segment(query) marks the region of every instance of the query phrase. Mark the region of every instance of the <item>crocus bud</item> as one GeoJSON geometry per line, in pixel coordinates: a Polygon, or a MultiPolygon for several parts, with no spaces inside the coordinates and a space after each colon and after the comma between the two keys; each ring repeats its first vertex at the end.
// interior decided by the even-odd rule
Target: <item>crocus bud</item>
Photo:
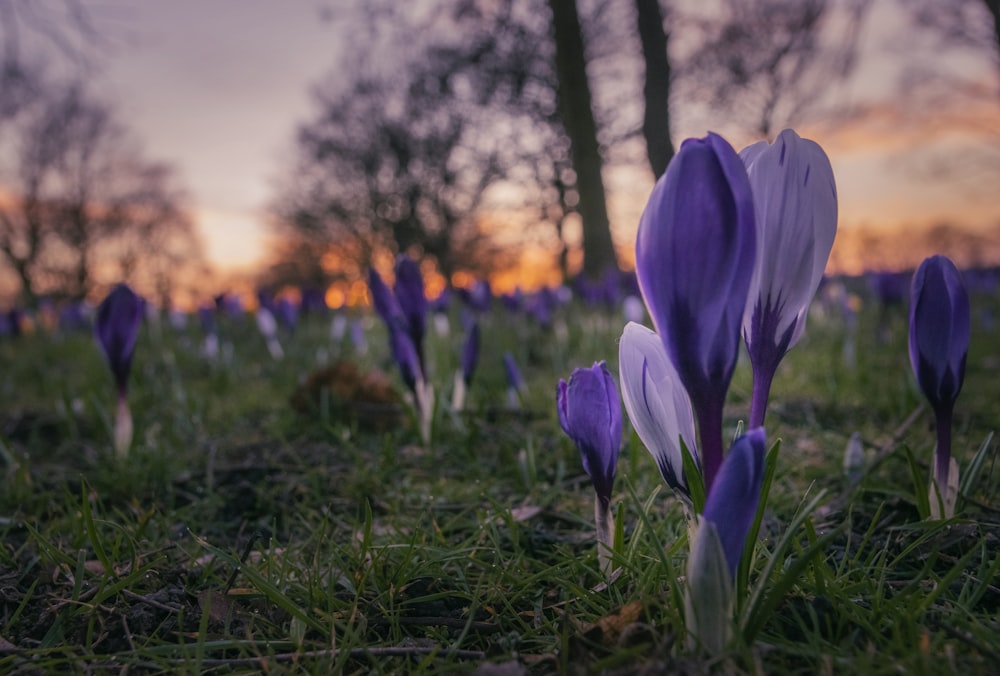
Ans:
{"type": "Polygon", "coordinates": [[[762,141],[743,149],[740,155],[747,169],[754,200],[758,236],[756,263],[743,318],[743,332],[754,374],[754,383],[749,426],[753,428],[763,424],[771,382],[780,361],[803,334],[809,306],[822,278],[837,229],[837,197],[832,167],[823,149],[813,141],[800,138],[793,130],[785,129],[772,144],[762,141]]]}
{"type": "Polygon", "coordinates": [[[922,390],[935,411],[951,409],[963,385],[966,360],[970,339],[970,308],[968,295],[959,271],[949,259],[939,254],[926,259],[913,276],[910,309],[909,351],[912,368],[922,390]]]}
{"type": "Polygon", "coordinates": [[[575,443],[581,454],[584,469],[591,478],[596,492],[605,502],[610,502],[622,433],[621,405],[614,381],[605,363],[601,360],[588,369],[580,368],[574,370],[568,382],[560,379],[557,390],[558,417],[563,430],[575,443]]]}
{"type": "Polygon", "coordinates": [[[686,569],[686,586],[684,598],[685,620],[690,637],[690,646],[692,650],[700,648],[712,655],[721,654],[731,639],[733,632],[733,616],[734,582],[729,572],[719,533],[716,524],[702,517],[696,517],[696,526],[691,537],[689,556],[686,569]]]}
{"type": "Polygon", "coordinates": [[[390,345],[393,356],[400,370],[401,375],[406,385],[411,391],[416,392],[416,383],[424,378],[417,353],[409,334],[399,329],[390,330],[390,345]]]}
{"type": "Polygon", "coordinates": [[[119,283],[99,305],[95,323],[95,329],[98,342],[113,373],[117,390],[117,401],[115,419],[114,441],[116,453],[121,457],[127,454],[133,436],[133,423],[127,399],[128,380],[135,346],[143,314],[143,301],[126,285],[119,283]]]}
{"type": "Polygon", "coordinates": [[[753,196],[745,167],[733,148],[721,137],[710,132],[704,139],[686,139],[654,188],[640,220],[636,243],[636,269],[641,292],[665,349],[689,395],[697,417],[706,489],[711,487],[722,460],[722,415],[724,402],[737,360],[742,320],[756,256],[756,231],[753,196]]]}
{"type": "Polygon", "coordinates": [[[480,342],[480,331],[478,322],[473,321],[470,325],[467,337],[463,347],[460,359],[460,369],[456,372],[453,391],[452,406],[455,411],[463,410],[467,390],[478,362],[480,342]]]}
{"type": "Polygon", "coordinates": [[[428,306],[421,272],[418,263],[406,255],[400,255],[397,259],[395,266],[395,281],[393,289],[399,307],[406,321],[407,330],[412,340],[423,368],[423,342],[426,329],[426,318],[428,306]]]}
{"type": "Polygon", "coordinates": [[[118,391],[124,393],[127,389],[127,383],[130,372],[133,355],[143,314],[143,302],[126,284],[118,284],[98,306],[95,328],[99,344],[112,371],[118,391]]]}
{"type": "Polygon", "coordinates": [[[407,330],[407,320],[396,297],[379,274],[374,268],[369,268],[368,285],[374,309],[390,330],[399,329],[407,330]]]}
{"type": "Polygon", "coordinates": [[[708,494],[703,514],[703,519],[715,525],[731,576],[735,576],[746,538],[758,507],[764,474],[766,434],[763,428],[756,428],[737,439],[726,455],[715,484],[708,494]]]}
{"type": "Polygon", "coordinates": [[[962,387],[971,330],[970,307],[967,291],[958,270],[947,257],[936,255],[926,259],[920,266],[913,277],[910,301],[909,326],[909,352],[913,371],[922,390],[935,412],[937,437],[934,477],[931,488],[931,504],[937,506],[937,492],[942,496],[945,517],[952,515],[957,497],[957,467],[951,457],[951,429],[954,404],[962,387]]]}
{"type": "Polygon", "coordinates": [[[503,356],[503,360],[508,386],[507,390],[508,404],[509,408],[519,408],[521,397],[527,388],[523,377],[516,363],[512,354],[505,352],[503,356]]]}
{"type": "Polygon", "coordinates": [[[590,369],[579,368],[574,370],[568,382],[560,380],[557,387],[557,412],[562,429],[574,442],[580,452],[584,469],[590,477],[595,491],[595,520],[598,544],[598,555],[602,571],[606,576],[611,574],[611,552],[613,548],[613,534],[610,504],[622,434],[621,407],[616,386],[604,361],[595,363],[590,369]]]}
{"type": "Polygon", "coordinates": [[[631,423],[656,462],[664,481],[672,488],[688,496],[688,488],[683,473],[681,439],[696,460],[697,455],[693,414],[689,398],[672,364],[666,354],[659,336],[644,326],[630,322],[624,328],[619,347],[619,363],[622,398],[631,423]]]}

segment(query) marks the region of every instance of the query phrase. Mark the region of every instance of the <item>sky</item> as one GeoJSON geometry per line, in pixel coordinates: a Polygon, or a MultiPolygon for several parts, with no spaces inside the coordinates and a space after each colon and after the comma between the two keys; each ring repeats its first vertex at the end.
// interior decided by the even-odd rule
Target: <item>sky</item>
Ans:
{"type": "MultiPolygon", "coordinates": [[[[221,268],[247,268],[267,257],[268,249],[267,209],[282,171],[290,169],[296,126],[314,115],[309,89],[336,68],[344,43],[344,26],[336,0],[285,2],[266,0],[171,0],[167,2],[106,1],[89,3],[96,26],[110,33],[94,83],[118,105],[121,117],[143,143],[149,159],[172,163],[187,188],[210,262],[221,268]]],[[[1000,233],[1000,202],[946,181],[927,181],[914,177],[911,149],[919,144],[929,147],[956,142],[956,132],[904,129],[891,111],[845,130],[799,130],[807,138],[813,131],[830,156],[838,182],[841,230],[846,233],[860,228],[959,220],[1000,233]]],[[[624,186],[619,195],[609,195],[617,243],[629,245],[653,180],[645,169],[609,181],[609,190],[624,186]]],[[[889,90],[895,75],[890,63],[880,60],[878,28],[893,18],[875,14],[864,48],[865,65],[853,89],[860,94],[889,90]]],[[[688,135],[703,135],[708,129],[675,130],[675,143],[688,135]]],[[[875,5],[880,13],[887,4],[882,0],[875,5]]]]}
{"type": "Polygon", "coordinates": [[[335,66],[339,47],[337,28],[321,18],[322,2],[267,2],[240,0],[171,0],[167,2],[139,2],[115,9],[121,20],[98,81],[120,106],[122,118],[143,142],[149,158],[171,162],[188,190],[210,261],[222,267],[253,264],[267,253],[266,208],[280,170],[288,166],[296,125],[311,113],[309,89],[335,66]]]}

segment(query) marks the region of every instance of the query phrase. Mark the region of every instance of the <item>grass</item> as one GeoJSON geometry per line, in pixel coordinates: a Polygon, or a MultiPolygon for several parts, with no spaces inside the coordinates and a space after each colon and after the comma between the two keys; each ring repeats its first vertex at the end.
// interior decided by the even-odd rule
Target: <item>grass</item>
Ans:
{"type": "MultiPolygon", "coordinates": [[[[366,370],[383,370],[398,387],[382,325],[365,316],[369,351],[330,338],[328,318],[306,317],[293,335],[282,335],[285,360],[273,361],[251,320],[222,322],[223,355],[214,362],[201,357],[199,330],[146,324],[137,348],[130,393],[136,433],[130,456],[118,462],[111,448],[113,386],[91,335],[41,332],[0,342],[0,532],[0,672],[164,672],[469,673],[487,662],[507,664],[508,673],[994,673],[1000,658],[1000,518],[996,431],[1000,385],[997,333],[984,313],[999,310],[996,297],[973,295],[974,328],[965,387],[956,408],[954,443],[965,489],[956,518],[936,523],[920,519],[934,441],[933,422],[908,369],[905,310],[866,301],[858,317],[852,366],[844,355],[849,333],[839,313],[813,316],[805,339],[788,355],[775,380],[768,417],[768,437],[781,440],[773,485],[742,598],[738,638],[725,654],[709,658],[688,648],[680,583],[688,553],[684,512],[632,431],[627,430],[613,503],[624,539],[614,559],[621,572],[610,584],[600,577],[593,537],[592,491],[575,449],[559,428],[554,411],[555,383],[576,368],[604,358],[616,373],[620,312],[571,306],[559,310],[554,329],[545,330],[498,307],[483,319],[483,351],[466,412],[458,416],[439,405],[431,444],[422,444],[406,408],[354,418],[321,397],[309,414],[293,409],[289,397],[322,360],[350,359],[366,370]],[[511,351],[529,382],[519,410],[508,409],[501,354],[511,351]],[[854,478],[843,473],[843,452],[854,431],[864,440],[866,464],[854,478]]],[[[440,402],[447,401],[461,341],[455,309],[451,336],[428,335],[428,353],[440,402]]],[[[730,434],[748,411],[751,379],[742,359],[729,395],[726,424],[730,434]]]]}

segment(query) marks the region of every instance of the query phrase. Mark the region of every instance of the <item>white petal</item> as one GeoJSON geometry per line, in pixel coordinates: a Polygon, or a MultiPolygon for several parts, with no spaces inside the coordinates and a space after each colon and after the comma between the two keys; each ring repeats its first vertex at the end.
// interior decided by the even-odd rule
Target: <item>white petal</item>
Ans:
{"type": "MultiPolygon", "coordinates": [[[[758,142],[740,153],[747,167],[753,191],[760,247],[744,319],[744,331],[749,335],[750,320],[758,301],[763,307],[770,299],[773,305],[780,298],[783,304],[778,329],[779,336],[795,322],[804,322],[804,310],[808,308],[821,280],[836,233],[837,219],[837,197],[832,168],[824,151],[813,141],[800,138],[793,130],[784,130],[771,146],[762,147],[758,142]]],[[[793,345],[805,326],[801,325],[795,328],[793,345]]]]}
{"type": "Polygon", "coordinates": [[[666,353],[659,336],[648,328],[630,321],[624,329],[620,342],[619,359],[622,398],[629,417],[641,440],[660,466],[669,466],[682,486],[686,486],[682,469],[680,438],[697,459],[693,413],[688,395],[666,353]]]}

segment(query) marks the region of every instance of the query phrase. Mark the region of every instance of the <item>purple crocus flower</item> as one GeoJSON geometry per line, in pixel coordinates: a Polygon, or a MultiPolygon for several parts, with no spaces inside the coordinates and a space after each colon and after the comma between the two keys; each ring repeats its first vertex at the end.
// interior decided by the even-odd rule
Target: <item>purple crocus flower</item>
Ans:
{"type": "Polygon", "coordinates": [[[411,391],[416,392],[418,381],[423,381],[423,375],[416,349],[409,335],[405,332],[398,330],[390,330],[390,340],[392,354],[400,369],[401,375],[406,385],[411,391]]]}
{"type": "Polygon", "coordinates": [[[605,362],[597,362],[590,368],[579,368],[574,370],[568,382],[560,379],[557,389],[558,416],[562,429],[573,440],[580,452],[585,471],[590,476],[597,494],[606,504],[610,502],[616,470],[616,466],[622,435],[622,421],[621,406],[616,386],[605,362]]]}
{"type": "Polygon", "coordinates": [[[754,198],[758,237],[757,258],[743,321],[743,331],[754,375],[749,427],[763,426],[772,379],[782,358],[799,340],[804,330],[809,306],[822,278],[837,230],[837,197],[832,167],[823,149],[813,141],[800,138],[793,130],[787,129],[781,132],[773,144],[762,141],[743,149],[740,155],[747,169],[754,198]]]}
{"type": "Polygon", "coordinates": [[[301,295],[301,308],[303,313],[312,314],[325,315],[329,309],[326,303],[324,288],[310,286],[303,289],[301,295]]]}
{"type": "Polygon", "coordinates": [[[557,411],[561,427],[574,442],[580,453],[584,469],[590,477],[595,491],[595,518],[601,567],[606,575],[611,573],[610,552],[613,546],[610,505],[622,435],[622,421],[621,406],[616,386],[604,361],[594,363],[590,369],[580,368],[574,370],[568,382],[560,379],[557,388],[557,411]]]}
{"type": "Polygon", "coordinates": [[[119,284],[109,293],[98,307],[96,318],[95,329],[98,342],[112,371],[119,395],[125,396],[135,346],[143,314],[143,302],[126,284],[119,284]]]}
{"type": "Polygon", "coordinates": [[[484,279],[479,279],[463,294],[463,298],[471,309],[479,313],[485,313],[489,311],[492,303],[492,290],[488,281],[484,279]]]}
{"type": "MultiPolygon", "coordinates": [[[[404,309],[398,294],[390,290],[376,270],[373,268],[369,270],[369,288],[375,309],[386,325],[389,333],[390,349],[408,388],[416,394],[417,382],[424,380],[423,363],[421,357],[422,345],[414,341],[414,334],[419,332],[422,340],[423,332],[423,315],[418,329],[413,328],[410,317],[404,309]]],[[[413,309],[419,304],[411,287],[414,283],[410,276],[409,265],[403,265],[403,282],[397,281],[396,287],[407,299],[411,313],[417,314],[420,309],[413,309]]],[[[423,287],[420,281],[419,294],[423,297],[423,287]]],[[[423,312],[426,313],[426,298],[423,302],[423,312]]]]}
{"type": "Polygon", "coordinates": [[[733,148],[719,136],[710,132],[705,138],[685,140],[663,176],[657,181],[640,221],[636,244],[636,270],[642,294],[667,353],[688,393],[697,417],[705,486],[710,490],[723,457],[722,418],[724,401],[734,370],[740,342],[740,329],[756,256],[756,231],[753,196],[746,169],[733,148]]]}
{"type": "Polygon", "coordinates": [[[508,386],[507,392],[508,396],[508,403],[511,408],[517,408],[520,404],[520,397],[526,390],[526,384],[513,356],[510,352],[505,352],[503,356],[503,360],[508,386]]]}
{"type": "Polygon", "coordinates": [[[460,358],[459,368],[455,375],[452,397],[452,408],[456,411],[461,411],[464,407],[467,390],[478,362],[480,346],[480,330],[478,322],[472,320],[469,324],[467,337],[464,343],[460,358]]]}
{"type": "Polygon", "coordinates": [[[22,334],[22,322],[24,318],[24,312],[19,308],[12,308],[6,313],[7,327],[11,336],[18,337],[22,334]]]}
{"type": "Polygon", "coordinates": [[[437,297],[428,303],[428,309],[434,313],[447,313],[451,304],[452,296],[452,292],[449,287],[445,287],[437,297]]]}
{"type": "Polygon", "coordinates": [[[971,329],[969,298],[958,269],[947,257],[936,255],[925,259],[913,276],[909,317],[909,351],[912,368],[921,389],[933,408],[936,416],[937,444],[934,478],[943,496],[949,481],[949,467],[951,463],[951,428],[954,403],[962,388],[971,329]]]}
{"type": "Polygon", "coordinates": [[[685,621],[690,637],[689,645],[693,649],[701,648],[713,655],[720,655],[730,643],[734,626],[735,592],[734,584],[744,545],[759,504],[765,465],[765,434],[763,428],[758,428],[737,439],[727,454],[690,542],[691,549],[687,564],[685,599],[685,621]]]}
{"type": "Polygon", "coordinates": [[[117,404],[114,434],[115,450],[120,457],[126,455],[131,444],[133,430],[132,419],[127,397],[128,382],[133,355],[144,310],[143,300],[124,284],[118,284],[105,298],[98,308],[95,323],[95,331],[98,343],[111,369],[117,389],[117,404]]]}
{"type": "Polygon", "coordinates": [[[407,320],[394,293],[390,289],[379,274],[374,268],[369,268],[368,285],[375,311],[385,323],[390,330],[397,329],[407,330],[407,320]]]}
{"type": "Polygon", "coordinates": [[[758,507],[764,474],[766,434],[764,428],[759,427],[745,434],[735,441],[721,466],[714,489],[708,494],[702,518],[713,524],[718,534],[731,576],[735,576],[746,538],[758,507]]]}
{"type": "Polygon", "coordinates": [[[460,362],[460,366],[463,380],[466,385],[469,385],[478,362],[480,347],[480,331],[478,322],[473,322],[469,328],[467,337],[463,347],[460,362]]]}
{"type": "Polygon", "coordinates": [[[296,327],[298,319],[299,306],[289,298],[282,296],[274,302],[272,312],[281,324],[289,333],[293,333],[296,327]]]}
{"type": "Polygon", "coordinates": [[[426,318],[428,306],[422,275],[417,262],[405,255],[399,255],[395,265],[395,281],[393,289],[398,305],[405,319],[406,327],[420,360],[423,366],[423,343],[426,330],[426,318]]]}

